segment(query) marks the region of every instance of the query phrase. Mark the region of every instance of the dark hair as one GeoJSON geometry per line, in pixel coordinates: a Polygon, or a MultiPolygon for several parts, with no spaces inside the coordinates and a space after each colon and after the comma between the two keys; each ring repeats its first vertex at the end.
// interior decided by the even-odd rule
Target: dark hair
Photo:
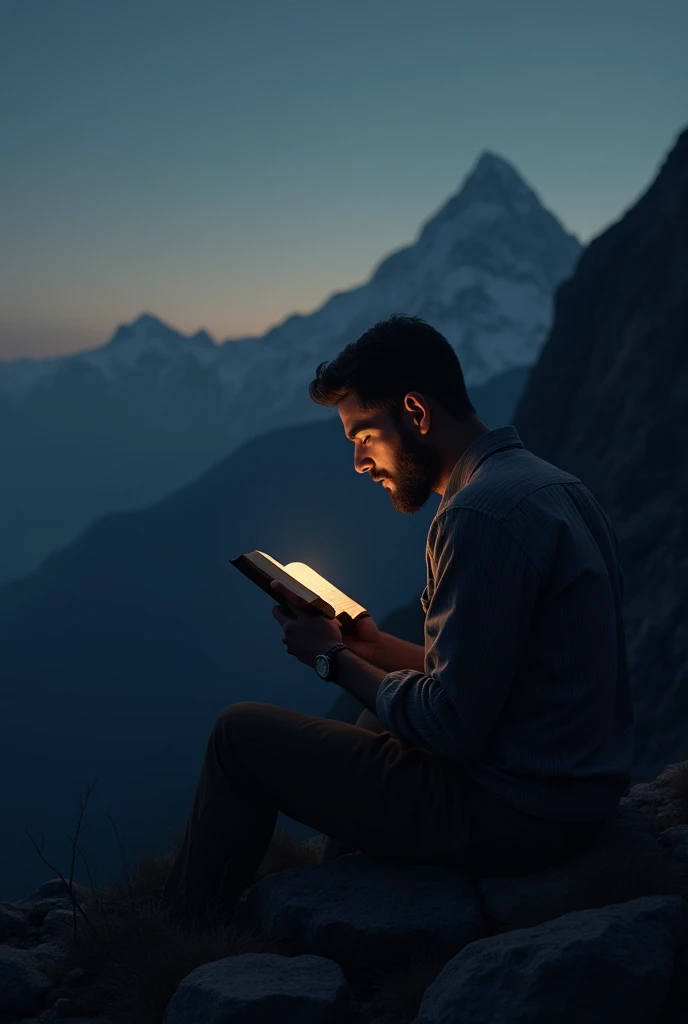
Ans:
{"type": "Polygon", "coordinates": [[[462,368],[456,353],[445,337],[421,318],[397,314],[377,323],[354,342],[347,345],[334,360],[318,364],[315,378],[309,385],[309,395],[318,405],[335,406],[353,389],[359,394],[362,407],[368,409],[383,409],[394,414],[399,413],[404,396],[410,391],[417,391],[436,400],[447,413],[459,421],[465,419],[476,412],[467,394],[462,368]]]}

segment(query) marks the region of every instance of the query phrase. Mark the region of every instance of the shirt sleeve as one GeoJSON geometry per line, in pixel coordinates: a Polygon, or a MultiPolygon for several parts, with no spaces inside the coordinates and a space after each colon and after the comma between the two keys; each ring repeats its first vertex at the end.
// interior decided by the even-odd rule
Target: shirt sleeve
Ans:
{"type": "Polygon", "coordinates": [[[376,697],[376,713],[381,725],[406,747],[419,746],[444,757],[467,762],[478,757],[486,745],[511,688],[516,670],[523,653],[540,584],[538,570],[502,521],[468,508],[449,508],[436,519],[429,542],[433,552],[434,586],[427,610],[425,673],[409,669],[393,671],[383,678],[376,697]]]}

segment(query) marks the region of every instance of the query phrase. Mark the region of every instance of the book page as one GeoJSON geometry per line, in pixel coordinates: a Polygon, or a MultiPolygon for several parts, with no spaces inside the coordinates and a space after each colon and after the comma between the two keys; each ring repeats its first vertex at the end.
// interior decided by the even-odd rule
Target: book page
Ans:
{"type": "Polygon", "coordinates": [[[269,580],[278,580],[300,597],[310,603],[318,599],[320,595],[291,574],[288,569],[271,556],[258,550],[243,555],[246,560],[269,580]]]}
{"type": "Polygon", "coordinates": [[[309,589],[316,593],[332,606],[337,617],[344,612],[353,619],[367,610],[338,589],[330,582],[304,563],[300,562],[290,562],[283,568],[297,580],[309,589]]]}

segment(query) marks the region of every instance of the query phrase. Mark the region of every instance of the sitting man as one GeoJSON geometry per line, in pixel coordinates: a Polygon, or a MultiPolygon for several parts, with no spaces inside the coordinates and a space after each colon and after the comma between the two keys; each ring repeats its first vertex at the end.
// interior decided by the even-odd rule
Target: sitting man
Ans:
{"type": "Polygon", "coordinates": [[[396,316],[375,325],[330,362],[320,364],[309,390],[314,402],[337,407],[346,435],[354,444],[354,469],[383,484],[396,511],[413,515],[434,492],[442,497],[426,538],[425,647],[380,632],[369,615],[345,630],[282,588],[295,610],[292,616],[278,603],[273,610],[289,653],[359,699],[366,709],[355,726],[258,702],[235,703],[220,713],[211,733],[183,843],[166,882],[163,899],[182,918],[211,914],[230,921],[241,893],[251,883],[269,845],[279,811],[325,834],[325,858],[347,849],[409,861],[450,865],[478,874],[522,874],[562,860],[583,849],[615,811],[630,780],[633,716],[621,606],[622,579],[613,527],[579,479],[527,452],[513,426],[490,430],[479,420],[467,395],[460,363],[448,340],[419,318],[396,316]]]}

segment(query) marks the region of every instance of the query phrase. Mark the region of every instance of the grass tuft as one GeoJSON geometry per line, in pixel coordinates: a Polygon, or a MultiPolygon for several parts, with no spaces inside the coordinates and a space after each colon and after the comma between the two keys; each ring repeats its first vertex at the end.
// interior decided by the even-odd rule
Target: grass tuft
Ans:
{"type": "MultiPolygon", "coordinates": [[[[270,939],[239,912],[230,925],[217,925],[212,922],[180,925],[170,920],[160,900],[164,883],[176,853],[174,849],[167,853],[144,858],[124,880],[97,887],[83,904],[86,918],[79,917],[55,936],[64,953],[59,961],[46,967],[46,972],[59,990],[59,995],[74,999],[81,1014],[96,1016],[110,1024],[160,1024],[167,1006],[181,980],[199,966],[229,956],[256,952],[295,955],[296,951],[287,944],[270,939]],[[63,979],[75,967],[82,967],[87,974],[81,984],[69,986],[63,979]]],[[[317,862],[319,839],[298,844],[284,830],[277,830],[255,880],[279,870],[317,862]]]]}
{"type": "Polygon", "coordinates": [[[443,951],[424,945],[420,945],[399,963],[374,975],[371,1009],[372,1015],[371,1024],[410,1024],[418,1015],[420,1006],[424,993],[437,978],[450,959],[456,955],[457,951],[443,951]]]}

